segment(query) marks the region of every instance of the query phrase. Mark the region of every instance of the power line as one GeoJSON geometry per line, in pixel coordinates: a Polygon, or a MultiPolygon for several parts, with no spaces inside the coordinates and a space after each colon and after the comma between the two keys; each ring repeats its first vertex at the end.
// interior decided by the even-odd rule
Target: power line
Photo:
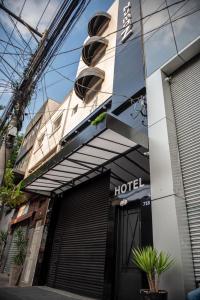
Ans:
{"type": "MultiPolygon", "coordinates": [[[[143,17],[133,22],[125,27],[122,27],[117,30],[114,31],[108,34],[101,38],[104,39],[111,35],[119,32],[123,30],[128,26],[136,24],[139,22],[156,14],[163,11],[164,10],[173,6],[184,2],[188,0],[181,0],[176,2],[175,2],[169,5],[168,6],[156,11],[157,12],[154,12],[143,17]]],[[[74,48],[64,51],[57,53],[54,55],[56,56],[64,54],[69,53],[82,49],[84,45],[79,45],[81,46],[78,46],[74,48]]]]}
{"type": "MultiPolygon", "coordinates": [[[[0,39],[0,42],[5,43],[21,51],[23,51],[23,49],[17,46],[12,43],[9,43],[9,42],[2,39],[0,39]]],[[[31,53],[26,53],[29,54],[31,53]]]]}
{"type": "MultiPolygon", "coordinates": [[[[166,26],[167,25],[168,25],[172,22],[167,22],[169,23],[165,23],[149,31],[142,34],[138,35],[133,38],[128,40],[127,43],[144,36],[152,32],[153,32],[157,31],[156,32],[160,29],[166,26]]],[[[195,13],[199,11],[200,11],[200,9],[198,9],[194,11],[177,18],[172,21],[175,22],[179,20],[195,13]]],[[[72,79],[67,77],[52,67],[51,66],[52,70],[53,71],[54,71],[59,74],[59,75],[67,80],[72,81],[70,82],[74,82],[76,81],[72,79]]],[[[113,49],[122,45],[125,45],[121,43],[119,44],[118,44],[112,48],[111,48],[108,50],[113,49]]],[[[88,88],[79,84],[77,85],[81,86],[86,88],[88,88]]],[[[76,62],[69,64],[71,65],[75,63],[76,63],[76,62]]],[[[105,91],[104,93],[106,93],[105,91]]]]}
{"type": "Polygon", "coordinates": [[[0,55],[0,58],[14,71],[12,72],[15,72],[20,78],[21,76],[9,62],[4,59],[2,55],[0,55]]]}
{"type": "MultiPolygon", "coordinates": [[[[42,36],[42,34],[38,32],[38,31],[23,20],[20,17],[20,16],[15,15],[15,14],[3,5],[0,2],[0,9],[4,10],[5,12],[14,18],[19,22],[21,23],[27,28],[33,32],[41,38],[42,36]]],[[[25,0],[25,4],[26,2],[26,0],[25,0]]]]}
{"type": "MultiPolygon", "coordinates": [[[[138,38],[143,37],[153,32],[155,34],[158,30],[167,25],[171,24],[171,20],[170,22],[167,22],[164,23],[158,27],[155,28],[142,34],[138,35],[137,36],[126,41],[126,43],[128,43],[138,38]]],[[[79,60],[73,62],[57,68],[51,69],[53,70],[49,70],[44,74],[57,70],[62,69],[62,68],[76,64],[77,64],[81,61],[79,60]]],[[[196,12],[200,10],[199,9],[197,10],[192,12],[188,14],[186,14],[173,20],[173,22],[175,22],[196,12]]],[[[120,44],[116,44],[116,46],[112,47],[107,49],[107,52],[121,46],[124,46],[124,43],[118,43],[120,44]]],[[[143,19],[147,17],[151,16],[154,14],[158,13],[159,12],[155,12],[151,14],[144,17],[143,19]]],[[[75,51],[76,50],[81,48],[84,46],[82,46],[78,48],[74,48],[75,51]]],[[[175,14],[182,8],[182,7],[175,12],[175,14]]],[[[93,55],[88,58],[92,58],[95,56],[93,55]]],[[[73,50],[72,48],[69,52],[72,52],[73,50]]],[[[181,1],[177,3],[184,2],[182,1],[181,1]]],[[[115,31],[110,34],[117,32],[115,31]]],[[[63,52],[60,54],[65,53],[67,52],[63,52]]],[[[190,1],[188,0],[183,0],[186,1],[190,1]]],[[[167,9],[166,7],[163,9],[167,9]]],[[[148,39],[149,40],[151,37],[148,38],[148,39]]],[[[146,42],[147,40],[143,41],[146,42]]],[[[168,21],[170,19],[166,20],[168,21]]],[[[136,21],[137,22],[141,20],[136,21]]],[[[141,19],[142,21],[142,18],[141,19]]]]}
{"type": "Polygon", "coordinates": [[[69,32],[76,22],[77,18],[85,5],[85,4],[91,0],[64,0],[60,8],[53,21],[50,25],[47,32],[43,38],[40,45],[29,62],[29,65],[26,70],[22,80],[20,84],[18,83],[12,98],[9,104],[1,121],[0,128],[1,130],[8,120],[8,117],[11,113],[14,108],[16,108],[14,112],[15,119],[17,120],[17,126],[18,130],[21,128],[24,111],[27,105],[30,100],[36,84],[50,61],[53,57],[53,55],[59,48],[62,43],[64,38],[69,32]]]}
{"type": "MultiPolygon", "coordinates": [[[[2,23],[0,22],[1,25],[5,33],[8,38],[8,41],[10,43],[12,44],[11,39],[13,35],[15,29],[14,27],[10,35],[10,37],[7,33],[7,32],[4,27],[2,23]]],[[[20,11],[20,15],[21,14],[24,8],[26,1],[27,0],[25,0],[20,11]]],[[[14,70],[11,75],[10,81],[13,77],[14,73],[14,70]]],[[[15,67],[15,70],[19,64],[19,61],[18,61],[15,67]]],[[[8,46],[8,42],[7,44],[4,50],[5,51],[6,51],[8,46]]],[[[0,98],[1,99],[3,95],[3,94],[2,92],[0,98]]]]}

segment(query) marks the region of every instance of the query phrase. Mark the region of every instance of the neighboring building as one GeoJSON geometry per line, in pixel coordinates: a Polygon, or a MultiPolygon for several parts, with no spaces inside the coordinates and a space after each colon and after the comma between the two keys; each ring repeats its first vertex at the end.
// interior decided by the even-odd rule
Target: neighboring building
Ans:
{"type": "Polygon", "coordinates": [[[199,85],[200,73],[200,1],[187,1],[183,4],[172,1],[121,1],[115,1],[108,12],[97,12],[88,23],[89,38],[85,41],[73,91],[68,95],[63,103],[55,113],[38,132],[38,139],[34,145],[25,182],[25,191],[51,198],[51,208],[48,214],[48,226],[45,231],[46,245],[42,263],[41,256],[37,266],[34,282],[99,299],[139,299],[139,289],[147,286],[141,273],[131,262],[131,247],[151,245],[168,252],[175,258],[176,264],[163,277],[160,287],[169,290],[169,300],[181,300],[185,298],[185,294],[197,284],[200,278],[199,265],[200,234],[199,229],[199,199],[200,195],[199,180],[199,112],[198,108],[200,101],[199,85]],[[105,120],[95,126],[91,124],[101,112],[107,112],[105,120]]]}
{"type": "Polygon", "coordinates": [[[36,146],[36,142],[39,142],[40,138],[38,135],[38,131],[42,129],[40,128],[44,128],[44,127],[47,122],[51,117],[55,111],[59,108],[60,104],[52,99],[48,99],[42,106],[35,116],[31,121],[27,127],[21,147],[15,164],[14,172],[19,176],[20,176],[20,174],[23,179],[28,168],[32,153],[34,152],[34,147],[36,146]]]}
{"type": "MultiPolygon", "coordinates": [[[[3,217],[1,223],[1,229],[9,229],[6,248],[5,247],[4,255],[1,266],[1,270],[9,274],[13,263],[13,258],[16,252],[16,248],[14,234],[16,229],[19,227],[23,228],[24,233],[28,240],[27,254],[27,258],[29,262],[25,264],[21,280],[21,284],[26,285],[32,284],[33,278],[32,272],[34,272],[39,250],[45,223],[49,200],[49,197],[43,198],[31,194],[26,195],[28,199],[27,203],[14,210],[14,209],[3,217]],[[40,213],[38,218],[39,211],[40,213]]],[[[27,127],[25,134],[14,168],[14,173],[19,180],[24,178],[26,172],[30,169],[28,168],[30,161],[35,161],[39,166],[38,161],[42,164],[42,159],[36,160],[34,156],[34,148],[40,137],[40,133],[45,124],[51,119],[54,112],[58,110],[60,104],[52,99],[48,99],[34,117],[27,127]]],[[[45,162],[45,157],[42,158],[45,162]]]]}

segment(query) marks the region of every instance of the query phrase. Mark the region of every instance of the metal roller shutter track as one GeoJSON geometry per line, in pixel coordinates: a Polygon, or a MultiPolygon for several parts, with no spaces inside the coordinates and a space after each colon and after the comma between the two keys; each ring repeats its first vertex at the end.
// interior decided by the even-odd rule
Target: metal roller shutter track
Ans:
{"type": "Polygon", "coordinates": [[[72,191],[65,195],[61,202],[59,215],[55,230],[52,249],[47,278],[47,285],[53,287],[96,298],[101,299],[103,294],[106,247],[109,206],[109,175],[106,174],[72,191]]]}
{"type": "Polygon", "coordinates": [[[184,190],[185,194],[190,232],[195,274],[196,281],[200,281],[200,182],[199,178],[200,174],[200,117],[200,57],[197,57],[179,70],[172,76],[171,89],[174,112],[179,150],[181,167],[182,171],[184,190]]]}

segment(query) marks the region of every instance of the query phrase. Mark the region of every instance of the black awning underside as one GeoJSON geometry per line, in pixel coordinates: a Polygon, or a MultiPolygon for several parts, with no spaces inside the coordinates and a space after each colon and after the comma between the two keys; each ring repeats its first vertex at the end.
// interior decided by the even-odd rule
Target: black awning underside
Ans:
{"type": "Polygon", "coordinates": [[[105,72],[101,70],[98,68],[87,68],[80,72],[80,73],[76,79],[75,83],[74,88],[76,94],[80,99],[84,100],[87,94],[92,90],[96,92],[100,89],[100,86],[103,81],[105,77],[105,72]]]}
{"type": "Polygon", "coordinates": [[[89,36],[101,35],[106,28],[107,28],[109,23],[111,19],[111,17],[108,13],[104,12],[97,12],[90,20],[88,24],[88,32],[89,36]]]}
{"type": "Polygon", "coordinates": [[[85,64],[89,66],[94,66],[101,58],[104,54],[107,46],[108,44],[108,40],[104,38],[97,36],[92,36],[94,37],[90,37],[88,41],[84,44],[82,51],[82,58],[85,64]]]}
{"type": "Polygon", "coordinates": [[[53,193],[58,194],[99,174],[102,170],[106,171],[112,168],[111,175],[111,183],[113,186],[124,182],[130,177],[135,178],[142,176],[147,183],[149,179],[148,159],[144,154],[148,147],[148,137],[143,133],[139,132],[121,121],[115,116],[111,114],[107,114],[106,120],[97,127],[92,126],[78,136],[57,153],[52,158],[24,180],[25,191],[40,194],[50,195],[53,193]],[[129,153],[133,151],[135,155],[129,153]]]}

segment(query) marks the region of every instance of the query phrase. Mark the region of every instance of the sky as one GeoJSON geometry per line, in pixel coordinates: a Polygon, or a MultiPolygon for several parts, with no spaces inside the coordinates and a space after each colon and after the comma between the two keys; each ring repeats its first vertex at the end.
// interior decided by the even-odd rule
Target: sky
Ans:
{"type": "MultiPolygon", "coordinates": [[[[37,44],[26,27],[17,22],[14,32],[13,29],[16,21],[11,19],[5,12],[0,11],[0,105],[7,105],[12,94],[9,83],[7,86],[8,77],[15,81],[19,81],[21,75],[27,63],[31,53],[37,48],[37,44]],[[8,40],[11,45],[5,44],[8,40]],[[13,53],[13,55],[9,54],[2,54],[5,53],[13,53]],[[6,83],[6,90],[4,89],[6,83]]],[[[65,79],[52,69],[63,67],[58,71],[65,76],[73,80],[75,79],[79,60],[81,53],[81,49],[68,53],[57,55],[52,65],[52,68],[47,68],[44,79],[38,83],[37,89],[33,96],[26,113],[23,127],[23,131],[34,115],[39,109],[48,97],[53,99],[59,102],[63,102],[65,97],[73,87],[73,82],[65,79]],[[45,83],[47,88],[45,93],[44,88],[45,83]],[[62,67],[69,64],[70,66],[62,67]]],[[[42,33],[46,30],[51,22],[62,2],[61,0],[5,0],[4,5],[16,14],[21,16],[22,19],[42,33]],[[42,14],[46,6],[46,13],[42,14]]],[[[60,52],[79,47],[82,45],[87,36],[87,27],[88,21],[96,11],[107,11],[115,0],[92,0],[81,16],[73,29],[64,42],[62,48],[59,49],[60,52]]]]}
{"type": "MultiPolygon", "coordinates": [[[[174,6],[159,12],[159,9],[166,7],[166,0],[142,0],[142,7],[143,17],[155,12],[151,17],[147,17],[143,22],[145,64],[147,76],[149,75],[173,56],[180,51],[199,35],[200,29],[200,0],[191,0],[176,4],[177,0],[167,0],[169,5],[174,3],[174,6]],[[169,20],[169,12],[173,21],[173,32],[170,24],[159,29],[157,28],[169,20]],[[176,18],[186,15],[186,17],[176,20],[176,18]],[[190,11],[193,14],[187,15],[190,11]]],[[[37,44],[26,28],[18,22],[14,31],[13,30],[15,22],[4,12],[0,9],[0,105],[6,105],[11,97],[11,86],[7,83],[8,79],[14,81],[18,81],[26,66],[31,53],[36,50],[37,44]],[[9,40],[10,44],[6,44],[9,40]]],[[[61,54],[56,56],[51,67],[45,71],[45,77],[39,81],[36,91],[27,110],[23,127],[23,132],[27,125],[48,97],[60,102],[64,101],[65,97],[73,87],[73,80],[75,80],[78,65],[81,54],[81,49],[69,53],[61,54]],[[51,68],[56,69],[59,68],[59,74],[51,68]],[[45,83],[48,88],[44,91],[45,83]],[[72,81],[62,77],[69,77],[72,81]]],[[[48,27],[60,6],[63,0],[0,0],[7,7],[15,13],[40,32],[44,32],[48,27]]],[[[107,11],[115,0],[91,0],[89,5],[81,16],[73,29],[64,42],[63,46],[58,50],[61,52],[82,46],[87,36],[87,25],[90,18],[96,11],[107,11]]]]}

